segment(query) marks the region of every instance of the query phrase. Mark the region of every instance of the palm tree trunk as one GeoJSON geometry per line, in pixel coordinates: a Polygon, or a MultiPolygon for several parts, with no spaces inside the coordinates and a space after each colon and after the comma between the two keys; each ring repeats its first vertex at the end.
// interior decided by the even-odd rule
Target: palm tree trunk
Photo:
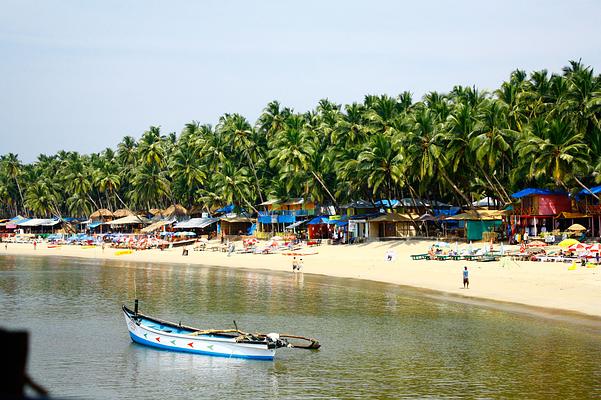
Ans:
{"type": "Polygon", "coordinates": [[[338,211],[339,208],[338,204],[335,198],[328,189],[324,183],[317,174],[313,171],[310,172],[313,174],[313,175],[318,181],[327,193],[334,203],[335,206],[338,211]]]}
{"type": "Polygon", "coordinates": [[[250,156],[247,151],[247,157],[251,166],[255,180],[258,192],[258,193],[262,204],[264,201],[260,187],[259,181],[258,178],[254,164],[251,157],[250,156]]]}
{"type": "Polygon", "coordinates": [[[502,191],[505,195],[508,201],[508,203],[511,203],[511,198],[508,194],[504,187],[499,181],[496,177],[496,176],[494,173],[492,176],[495,180],[501,189],[502,191]]]}
{"type": "MultiPolygon", "coordinates": [[[[19,183],[18,179],[15,175],[15,179],[14,177],[19,193],[21,202],[21,206],[22,206],[24,212],[26,213],[27,209],[26,209],[23,197],[22,190],[19,183]]],[[[17,213],[18,215],[18,212],[17,213]]]]}
{"type": "Polygon", "coordinates": [[[587,187],[575,176],[574,177],[574,178],[579,185],[587,191],[588,191],[589,194],[595,198],[595,199],[600,200],[600,198],[596,195],[587,187]]]}
{"type": "Polygon", "coordinates": [[[443,177],[447,182],[456,192],[456,193],[460,195],[466,203],[466,204],[469,208],[473,210],[475,208],[474,207],[471,203],[471,202],[467,197],[452,181],[449,177],[444,168],[440,168],[438,169],[443,177]]]}
{"type": "Polygon", "coordinates": [[[483,168],[481,168],[481,170],[485,178],[492,189],[496,192],[499,197],[499,199],[505,203],[507,203],[506,199],[496,185],[493,184],[489,176],[483,168]]]}

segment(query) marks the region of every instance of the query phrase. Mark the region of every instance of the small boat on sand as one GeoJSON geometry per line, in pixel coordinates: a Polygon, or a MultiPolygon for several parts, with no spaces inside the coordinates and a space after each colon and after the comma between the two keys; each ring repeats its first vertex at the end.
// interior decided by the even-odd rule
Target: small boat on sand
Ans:
{"type": "Polygon", "coordinates": [[[124,305],[122,308],[131,339],[136,343],[168,351],[184,352],[215,356],[268,360],[273,360],[277,348],[283,348],[319,349],[320,345],[316,339],[293,335],[272,333],[267,334],[257,333],[249,333],[234,329],[217,330],[213,329],[203,330],[162,320],[142,314],[138,312],[138,300],[135,300],[135,307],[133,311],[124,305]]]}

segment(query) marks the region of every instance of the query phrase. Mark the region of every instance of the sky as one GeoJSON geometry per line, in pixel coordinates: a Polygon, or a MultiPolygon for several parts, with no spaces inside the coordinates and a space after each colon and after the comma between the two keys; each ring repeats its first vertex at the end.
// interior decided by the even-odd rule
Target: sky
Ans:
{"type": "Polygon", "coordinates": [[[137,1],[1,0],[0,23],[0,154],[17,153],[23,162],[33,162],[40,153],[51,154],[61,150],[89,153],[115,147],[126,134],[138,138],[151,126],[160,126],[163,133],[180,132],[186,123],[196,121],[215,125],[223,113],[240,113],[254,123],[268,102],[276,100],[300,113],[314,108],[322,97],[340,104],[361,102],[366,94],[386,94],[395,96],[406,90],[412,92],[416,100],[429,91],[449,92],[457,84],[493,90],[517,68],[529,71],[544,69],[557,73],[571,60],[579,60],[601,73],[601,1],[376,1],[275,1],[137,1]]]}

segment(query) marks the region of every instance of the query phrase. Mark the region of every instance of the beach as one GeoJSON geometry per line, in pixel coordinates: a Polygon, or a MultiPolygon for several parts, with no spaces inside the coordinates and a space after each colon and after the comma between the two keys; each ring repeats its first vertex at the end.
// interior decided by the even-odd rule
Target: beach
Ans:
{"type": "MultiPolygon", "coordinates": [[[[480,300],[511,303],[544,309],[551,315],[559,311],[582,314],[601,318],[601,267],[588,268],[579,266],[574,270],[568,270],[570,264],[550,262],[513,261],[506,258],[496,262],[411,260],[410,255],[426,253],[433,242],[423,241],[403,241],[399,242],[378,242],[355,245],[324,245],[303,249],[302,253],[317,253],[300,257],[303,261],[302,273],[376,281],[428,290],[437,295],[450,295],[449,299],[480,300]],[[470,283],[469,289],[464,289],[462,283],[462,269],[468,267],[470,283]],[[387,254],[391,249],[394,253],[393,261],[387,261],[387,254]]],[[[9,243],[6,250],[2,244],[0,254],[9,255],[79,257],[83,258],[115,260],[127,262],[170,263],[284,271],[292,274],[292,256],[281,254],[228,254],[220,251],[194,251],[189,246],[189,256],[182,256],[182,248],[142,250],[127,254],[116,255],[117,249],[66,245],[49,249],[45,243],[40,243],[34,251],[33,244],[21,244],[9,243]]]]}

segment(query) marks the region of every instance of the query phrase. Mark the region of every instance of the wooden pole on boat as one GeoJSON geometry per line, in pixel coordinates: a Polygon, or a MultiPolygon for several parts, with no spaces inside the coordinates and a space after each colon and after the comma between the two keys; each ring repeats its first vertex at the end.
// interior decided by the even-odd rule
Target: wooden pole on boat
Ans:
{"type": "Polygon", "coordinates": [[[135,299],[134,306],[134,314],[137,315],[138,313],[138,299],[135,299]]]}

